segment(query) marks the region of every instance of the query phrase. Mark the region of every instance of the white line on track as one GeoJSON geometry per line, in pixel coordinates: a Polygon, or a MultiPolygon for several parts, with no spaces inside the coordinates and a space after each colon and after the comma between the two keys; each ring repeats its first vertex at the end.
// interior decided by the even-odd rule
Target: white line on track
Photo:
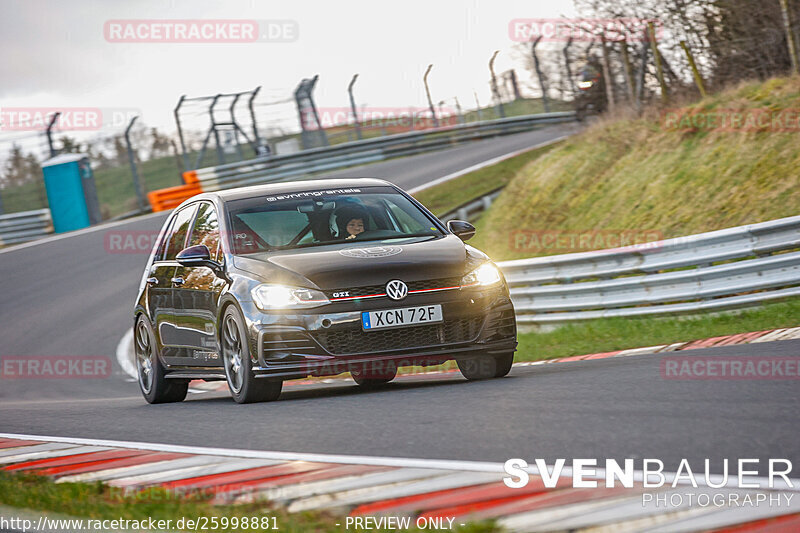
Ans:
{"type": "Polygon", "coordinates": [[[128,329],[118,344],[116,351],[116,356],[118,363],[124,372],[134,381],[138,380],[138,376],[134,361],[131,355],[133,352],[133,329],[128,329]]]}
{"type": "Polygon", "coordinates": [[[565,135],[554,139],[540,143],[536,145],[505,154],[485,161],[439,178],[425,184],[413,188],[406,191],[410,194],[414,194],[428,188],[445,182],[503,161],[533,150],[551,145],[561,141],[569,137],[571,135],[565,135]]]}
{"type": "MultiPolygon", "coordinates": [[[[43,441],[44,442],[136,449],[164,452],[284,461],[295,461],[318,462],[358,465],[384,466],[400,468],[422,468],[461,471],[482,472],[504,472],[503,463],[489,462],[372,456],[283,452],[162,444],[141,442],[20,434],[0,433],[0,438],[43,441]]],[[[786,490],[800,493],[800,479],[790,479],[788,484],[780,477],[774,482],[774,490],[786,490]]],[[[768,489],[770,478],[764,477],[747,476],[747,481],[758,484],[760,488],[768,489]]],[[[594,478],[601,485],[606,476],[605,469],[596,468],[594,476],[583,476],[587,479],[594,478]]],[[[666,485],[671,485],[676,476],[674,472],[663,472],[666,485]]],[[[736,488],[737,476],[732,474],[723,487],[736,488]]],[[[719,475],[711,475],[709,481],[715,485],[721,484],[725,478],[719,475]]],[[[573,469],[564,465],[560,477],[572,477],[573,469]]],[[[634,471],[634,482],[644,481],[644,472],[634,471]]],[[[540,471],[536,466],[530,466],[525,470],[533,475],[538,475],[540,471]]],[[[704,476],[700,473],[695,475],[697,483],[702,486],[704,476]]],[[[677,485],[688,485],[689,481],[679,481],[677,485]]],[[[552,466],[547,465],[548,471],[552,471],[552,466]]]]}

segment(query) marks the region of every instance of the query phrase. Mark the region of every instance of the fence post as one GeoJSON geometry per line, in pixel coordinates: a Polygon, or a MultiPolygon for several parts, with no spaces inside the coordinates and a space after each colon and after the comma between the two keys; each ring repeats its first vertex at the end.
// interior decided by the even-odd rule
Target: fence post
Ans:
{"type": "Polygon", "coordinates": [[[792,66],[792,71],[794,74],[798,74],[798,62],[797,51],[795,43],[794,36],[792,29],[789,8],[786,0],[780,0],[781,7],[787,40],[792,66]]]}
{"type": "Polygon", "coordinates": [[[566,73],[569,81],[569,85],[572,92],[573,98],[577,98],[577,92],[574,79],[571,68],[570,63],[569,53],[569,49],[573,41],[572,36],[570,36],[562,52],[564,57],[565,63],[566,73]]]}
{"type": "Polygon", "coordinates": [[[600,33],[601,41],[603,65],[602,65],[609,111],[614,112],[616,105],[614,94],[614,86],[611,74],[610,63],[606,38],[604,33],[600,33]]]}
{"type": "Polygon", "coordinates": [[[477,119],[479,123],[480,122],[482,121],[482,114],[477,93],[474,89],[473,92],[476,104],[477,119]]]}
{"type": "Polygon", "coordinates": [[[636,95],[636,101],[637,109],[641,112],[643,98],[645,77],[647,66],[647,60],[649,44],[646,33],[645,33],[643,42],[642,42],[640,54],[640,59],[639,74],[637,78],[636,95]]]}
{"type": "Polygon", "coordinates": [[[432,116],[434,127],[439,127],[439,123],[436,114],[433,102],[431,96],[427,79],[433,65],[429,64],[427,68],[423,77],[423,80],[429,106],[432,116]]]}
{"type": "Polygon", "coordinates": [[[501,118],[505,118],[505,114],[503,105],[502,101],[500,97],[495,73],[494,68],[494,62],[499,52],[497,49],[493,54],[489,62],[489,67],[491,75],[491,79],[492,91],[493,95],[496,100],[497,104],[496,104],[498,113],[501,118]]]}
{"type": "Polygon", "coordinates": [[[50,157],[54,157],[58,154],[53,145],[52,133],[52,129],[57,119],[60,116],[61,112],[56,112],[52,117],[48,125],[46,130],[46,134],[49,150],[50,157]]]}
{"type": "Polygon", "coordinates": [[[351,109],[354,119],[354,125],[357,137],[360,141],[362,139],[362,135],[360,126],[356,107],[353,94],[353,87],[358,77],[358,73],[355,73],[348,87],[348,90],[351,109]]]}
{"type": "Polygon", "coordinates": [[[629,101],[631,105],[635,104],[633,72],[630,60],[627,41],[625,38],[621,43],[621,49],[626,82],[629,101]]]}
{"type": "Polygon", "coordinates": [[[258,130],[256,116],[254,110],[254,101],[258,94],[262,86],[257,86],[252,93],[248,101],[248,106],[251,118],[254,141],[253,141],[256,148],[256,157],[265,155],[264,151],[258,130]]]}
{"type": "Polygon", "coordinates": [[[532,43],[532,54],[535,68],[542,92],[542,98],[544,110],[545,113],[550,113],[547,95],[547,88],[537,55],[536,48],[543,36],[541,35],[532,43]]]}
{"type": "Polygon", "coordinates": [[[178,103],[173,111],[178,133],[181,148],[184,171],[189,171],[189,162],[183,133],[179,115],[179,111],[187,95],[182,95],[179,99],[178,103]]]}
{"type": "Polygon", "coordinates": [[[454,97],[455,104],[458,116],[458,123],[460,124],[464,124],[465,122],[465,116],[459,102],[458,97],[454,97]]]}
{"type": "Polygon", "coordinates": [[[140,212],[146,210],[146,203],[139,175],[137,169],[134,155],[130,138],[130,132],[135,122],[139,117],[134,115],[124,133],[125,138],[129,161],[133,179],[136,194],[140,212]]]}
{"type": "Polygon", "coordinates": [[[706,92],[703,80],[694,60],[693,56],[690,51],[685,40],[681,40],[680,45],[685,53],[693,74],[695,82],[699,90],[702,97],[705,98],[706,96],[706,92]]]}
{"type": "Polygon", "coordinates": [[[654,57],[656,66],[657,76],[661,91],[661,99],[663,103],[668,103],[669,99],[667,86],[664,78],[664,74],[660,54],[657,47],[655,33],[655,27],[653,22],[648,22],[648,33],[650,44],[654,57]]]}

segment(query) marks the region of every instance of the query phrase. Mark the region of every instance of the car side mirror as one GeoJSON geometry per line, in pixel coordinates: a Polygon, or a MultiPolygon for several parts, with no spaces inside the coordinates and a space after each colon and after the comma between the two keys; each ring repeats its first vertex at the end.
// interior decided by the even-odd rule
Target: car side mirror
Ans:
{"type": "Polygon", "coordinates": [[[447,222],[447,229],[457,236],[463,241],[467,241],[475,235],[476,229],[471,223],[459,220],[451,220],[447,222]]]}
{"type": "Polygon", "coordinates": [[[217,269],[219,265],[215,261],[211,260],[210,252],[207,246],[202,244],[188,247],[179,252],[176,257],[176,261],[180,264],[188,267],[205,266],[217,269]]]}

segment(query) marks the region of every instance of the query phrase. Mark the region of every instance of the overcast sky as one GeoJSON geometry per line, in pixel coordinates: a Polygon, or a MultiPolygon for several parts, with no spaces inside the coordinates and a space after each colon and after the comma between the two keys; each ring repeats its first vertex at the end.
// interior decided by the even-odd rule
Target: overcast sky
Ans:
{"type": "Polygon", "coordinates": [[[395,2],[365,1],[147,0],[143,1],[57,0],[0,0],[0,107],[66,107],[133,108],[141,111],[143,121],[169,132],[175,131],[171,111],[181,93],[195,96],[244,90],[260,85],[264,86],[263,101],[290,97],[299,80],[319,73],[320,79],[315,95],[319,107],[347,106],[347,85],[355,72],[361,73],[355,89],[358,105],[385,106],[426,105],[422,77],[429,62],[434,64],[429,80],[434,101],[457,96],[464,106],[474,106],[473,89],[485,104],[489,99],[487,62],[494,50],[501,50],[496,63],[496,72],[522,66],[522,55],[513,52],[507,24],[514,18],[543,18],[575,15],[571,0],[431,0],[395,2]],[[105,21],[120,19],[225,19],[296,20],[300,36],[290,43],[109,43],[102,33],[105,21]]]}

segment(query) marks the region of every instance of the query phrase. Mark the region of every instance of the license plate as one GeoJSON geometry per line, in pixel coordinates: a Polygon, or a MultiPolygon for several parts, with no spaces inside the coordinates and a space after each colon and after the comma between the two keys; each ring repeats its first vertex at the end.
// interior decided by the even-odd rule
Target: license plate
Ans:
{"type": "Polygon", "coordinates": [[[443,321],[441,305],[438,304],[397,309],[362,312],[362,326],[364,331],[380,329],[432,323],[439,323],[443,321]]]}

